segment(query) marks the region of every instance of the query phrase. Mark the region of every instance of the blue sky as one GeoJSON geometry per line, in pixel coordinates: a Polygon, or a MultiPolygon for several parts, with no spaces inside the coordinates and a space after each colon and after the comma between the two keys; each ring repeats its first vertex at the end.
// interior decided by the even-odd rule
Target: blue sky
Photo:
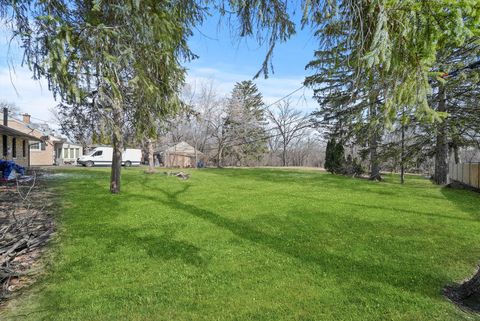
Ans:
{"type": "MultiPolygon", "coordinates": [[[[213,82],[219,94],[226,96],[232,89],[235,82],[253,78],[261,66],[268,47],[259,45],[253,40],[233,38],[226,23],[219,24],[218,17],[211,17],[195,31],[194,35],[190,40],[191,50],[200,57],[185,64],[188,70],[187,83],[196,86],[203,82],[213,82]]],[[[22,111],[29,113],[38,120],[52,121],[51,110],[56,104],[45,82],[32,80],[30,71],[21,66],[21,51],[15,42],[8,46],[10,33],[3,25],[0,29],[0,100],[15,102],[22,111]]],[[[317,43],[309,30],[297,30],[297,34],[292,37],[288,42],[277,45],[273,58],[274,73],[267,79],[261,77],[255,80],[264,97],[265,103],[271,103],[300,87],[304,78],[309,73],[303,68],[311,59],[317,43]]],[[[297,108],[308,112],[316,108],[316,104],[311,98],[312,93],[310,89],[303,89],[291,98],[292,104],[297,108]]]]}
{"type": "MultiPolygon", "coordinates": [[[[212,79],[217,85],[218,91],[223,94],[230,92],[235,82],[247,79],[252,79],[260,68],[267,51],[267,46],[261,46],[252,39],[240,39],[231,33],[226,23],[219,23],[218,18],[214,17],[205,22],[195,33],[190,42],[191,49],[200,57],[186,65],[189,70],[189,81],[212,79]]],[[[308,71],[305,71],[305,66],[312,58],[317,43],[311,31],[298,28],[297,33],[289,41],[277,45],[274,52],[273,61],[274,72],[267,80],[262,76],[254,80],[257,84],[267,103],[273,102],[300,87],[308,71]]],[[[310,111],[317,107],[315,103],[311,98],[313,91],[306,89],[292,97],[292,102],[297,108],[310,111]]]]}

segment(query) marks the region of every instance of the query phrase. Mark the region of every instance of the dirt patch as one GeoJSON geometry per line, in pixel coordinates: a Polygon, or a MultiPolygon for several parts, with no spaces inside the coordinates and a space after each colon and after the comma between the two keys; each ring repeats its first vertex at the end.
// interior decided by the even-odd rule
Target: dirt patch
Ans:
{"type": "Polygon", "coordinates": [[[42,173],[34,174],[30,180],[0,186],[0,305],[20,290],[33,283],[41,268],[41,263],[40,259],[46,245],[54,233],[54,222],[51,213],[53,209],[54,195],[48,187],[42,173]]]}

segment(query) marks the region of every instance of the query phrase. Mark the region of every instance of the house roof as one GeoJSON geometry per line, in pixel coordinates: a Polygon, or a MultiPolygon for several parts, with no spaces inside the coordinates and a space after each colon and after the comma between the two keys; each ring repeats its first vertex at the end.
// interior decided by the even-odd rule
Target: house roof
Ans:
{"type": "MultiPolygon", "coordinates": [[[[19,131],[24,132],[28,132],[30,134],[34,132],[37,136],[41,136],[41,140],[49,140],[55,142],[59,142],[65,138],[61,137],[57,137],[55,131],[51,129],[47,123],[38,123],[30,122],[26,123],[23,121],[14,117],[8,117],[8,122],[14,122],[18,124],[24,128],[19,131]]],[[[0,110],[0,116],[4,117],[3,116],[3,112],[0,110]]]]}
{"type": "Polygon", "coordinates": [[[74,147],[78,147],[82,148],[84,147],[80,144],[72,143],[65,139],[62,140],[56,141],[55,140],[55,144],[61,144],[64,148],[65,146],[74,147]]]}
{"type": "Polygon", "coordinates": [[[5,135],[15,136],[22,137],[30,139],[28,140],[42,141],[42,140],[34,136],[26,134],[22,132],[6,126],[2,125],[0,125],[0,134],[5,135]]]}
{"type": "Polygon", "coordinates": [[[186,155],[195,156],[195,154],[199,155],[203,155],[204,154],[197,150],[192,146],[187,143],[183,141],[173,146],[167,148],[163,150],[164,153],[182,155],[186,155]]]}

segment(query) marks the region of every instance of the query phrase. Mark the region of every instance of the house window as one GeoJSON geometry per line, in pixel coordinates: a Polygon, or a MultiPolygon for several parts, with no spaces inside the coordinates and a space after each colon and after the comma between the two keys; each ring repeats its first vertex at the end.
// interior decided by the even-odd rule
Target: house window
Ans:
{"type": "Polygon", "coordinates": [[[8,140],[6,135],[2,135],[2,144],[3,150],[2,152],[3,156],[7,156],[8,152],[8,140]]]}
{"type": "Polygon", "coordinates": [[[17,148],[16,143],[16,139],[14,136],[12,139],[12,158],[16,158],[16,148],[17,150],[16,146],[17,148]]]}
{"type": "Polygon", "coordinates": [[[70,148],[70,158],[73,159],[74,157],[74,148],[70,148]]]}
{"type": "Polygon", "coordinates": [[[76,148],[75,151],[75,158],[78,158],[79,156],[79,148],[76,148]]]}
{"type": "Polygon", "coordinates": [[[41,149],[42,151],[46,150],[46,143],[42,141],[40,144],[41,149]]]}
{"type": "Polygon", "coordinates": [[[30,146],[30,150],[40,150],[40,143],[36,142],[38,143],[35,143],[31,145],[30,146]]]}
{"type": "Polygon", "coordinates": [[[26,157],[26,144],[27,144],[26,140],[23,140],[22,143],[22,153],[23,157],[26,157]]]}
{"type": "Polygon", "coordinates": [[[63,158],[66,159],[68,159],[68,148],[64,148],[63,158]]]}

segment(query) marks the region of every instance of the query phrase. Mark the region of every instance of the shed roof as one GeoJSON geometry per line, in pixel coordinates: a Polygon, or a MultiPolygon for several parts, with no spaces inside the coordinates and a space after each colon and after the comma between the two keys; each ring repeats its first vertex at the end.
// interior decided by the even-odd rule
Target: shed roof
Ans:
{"type": "Polygon", "coordinates": [[[42,141],[41,139],[31,135],[26,134],[22,132],[9,127],[8,126],[0,125],[0,134],[27,138],[27,139],[37,141],[42,141]]]}
{"type": "Polygon", "coordinates": [[[199,155],[203,155],[204,154],[197,150],[192,146],[187,143],[183,141],[173,146],[169,147],[164,150],[164,153],[173,154],[177,154],[195,156],[195,154],[199,155]]]}

